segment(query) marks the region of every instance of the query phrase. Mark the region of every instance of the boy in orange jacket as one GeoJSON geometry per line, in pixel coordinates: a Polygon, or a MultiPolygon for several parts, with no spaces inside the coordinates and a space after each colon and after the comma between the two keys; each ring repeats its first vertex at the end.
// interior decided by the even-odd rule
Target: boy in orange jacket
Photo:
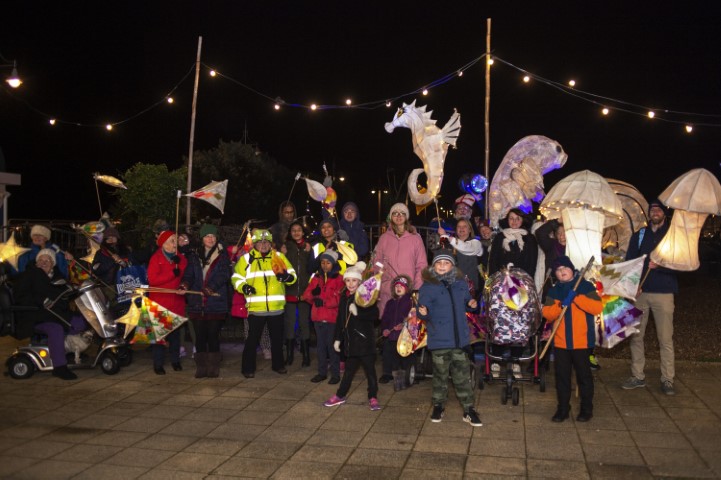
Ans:
{"type": "Polygon", "coordinates": [[[568,256],[560,256],[554,261],[553,268],[558,281],[548,292],[542,312],[545,319],[552,322],[559,318],[564,307],[567,308],[552,340],[555,350],[555,373],[558,404],[556,412],[552,418],[553,422],[561,422],[567,419],[569,415],[571,391],[571,368],[575,368],[577,383],[580,391],[581,403],[580,414],[575,418],[579,422],[587,422],[592,418],[594,386],[588,352],[595,344],[595,316],[601,313],[603,308],[601,300],[594,286],[583,278],[575,290],[574,289],[578,274],[568,256]]]}

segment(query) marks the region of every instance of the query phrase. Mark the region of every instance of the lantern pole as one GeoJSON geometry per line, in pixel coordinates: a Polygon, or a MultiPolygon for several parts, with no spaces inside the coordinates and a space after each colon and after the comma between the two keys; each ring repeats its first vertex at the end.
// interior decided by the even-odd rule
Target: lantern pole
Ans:
{"type": "MultiPolygon", "coordinates": [[[[194,87],[193,94],[191,120],[187,174],[187,191],[188,193],[192,191],[192,176],[193,162],[194,140],[195,124],[197,105],[197,99],[199,79],[202,40],[202,36],[199,36],[196,60],[196,66],[194,87]]],[[[187,200],[186,207],[186,228],[191,222],[191,202],[187,200]]]]}
{"type": "MultiPolygon", "coordinates": [[[[485,86],[485,115],[484,122],[485,144],[484,161],[485,159],[485,178],[490,180],[489,170],[490,156],[490,131],[489,127],[490,119],[490,87],[491,33],[491,18],[487,18],[486,52],[485,86]]],[[[489,203],[486,195],[485,208],[485,218],[489,219],[489,203]]]]}

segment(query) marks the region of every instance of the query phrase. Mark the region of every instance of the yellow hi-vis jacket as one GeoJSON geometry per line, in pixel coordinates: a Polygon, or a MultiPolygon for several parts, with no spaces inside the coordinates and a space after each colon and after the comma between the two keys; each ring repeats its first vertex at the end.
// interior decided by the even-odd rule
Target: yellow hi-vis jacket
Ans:
{"type": "Polygon", "coordinates": [[[282,263],[286,272],[292,275],[292,280],[286,283],[290,285],[297,281],[297,275],[293,267],[286,257],[280,252],[272,250],[265,256],[253,248],[249,253],[244,254],[238,261],[234,268],[234,273],[231,278],[231,283],[237,292],[243,293],[242,288],[247,284],[255,288],[255,294],[245,295],[247,308],[249,313],[258,312],[272,312],[283,311],[285,304],[285,284],[278,280],[272,268],[273,263],[282,263]]]}

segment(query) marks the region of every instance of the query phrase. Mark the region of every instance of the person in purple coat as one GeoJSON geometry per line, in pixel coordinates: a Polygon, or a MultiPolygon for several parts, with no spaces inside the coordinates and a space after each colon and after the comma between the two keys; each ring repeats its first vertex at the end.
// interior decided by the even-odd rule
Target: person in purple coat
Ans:
{"type": "Polygon", "coordinates": [[[392,372],[399,370],[404,370],[407,366],[407,358],[400,355],[397,349],[397,343],[405,320],[412,307],[412,302],[410,289],[411,281],[407,275],[400,275],[392,280],[392,299],[387,302],[381,321],[381,329],[384,340],[382,354],[383,373],[378,382],[384,384],[394,379],[392,372]]]}

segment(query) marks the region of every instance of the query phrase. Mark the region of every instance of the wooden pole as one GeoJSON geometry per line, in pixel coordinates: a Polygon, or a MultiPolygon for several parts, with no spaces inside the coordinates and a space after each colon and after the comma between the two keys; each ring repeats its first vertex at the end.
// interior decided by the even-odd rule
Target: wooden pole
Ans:
{"type": "Polygon", "coordinates": [[[100,197],[99,194],[99,189],[97,181],[97,179],[95,179],[95,182],[96,192],[99,208],[100,213],[100,217],[104,216],[103,215],[103,214],[100,197]]]}
{"type": "MultiPolygon", "coordinates": [[[[484,157],[485,165],[485,176],[490,184],[490,138],[490,70],[491,66],[489,62],[491,58],[491,18],[487,18],[486,50],[485,90],[485,114],[484,121],[485,143],[485,153],[484,157]]],[[[488,198],[486,195],[485,208],[485,218],[489,219],[489,205],[488,198]]]]}
{"type": "MultiPolygon", "coordinates": [[[[187,193],[192,192],[192,176],[193,162],[194,140],[195,125],[197,106],[197,99],[199,79],[200,64],[202,43],[202,35],[198,39],[198,44],[196,60],[196,66],[194,87],[193,94],[191,120],[189,147],[187,181],[187,193]]],[[[191,222],[191,202],[187,200],[186,207],[186,228],[191,222]]]]}

